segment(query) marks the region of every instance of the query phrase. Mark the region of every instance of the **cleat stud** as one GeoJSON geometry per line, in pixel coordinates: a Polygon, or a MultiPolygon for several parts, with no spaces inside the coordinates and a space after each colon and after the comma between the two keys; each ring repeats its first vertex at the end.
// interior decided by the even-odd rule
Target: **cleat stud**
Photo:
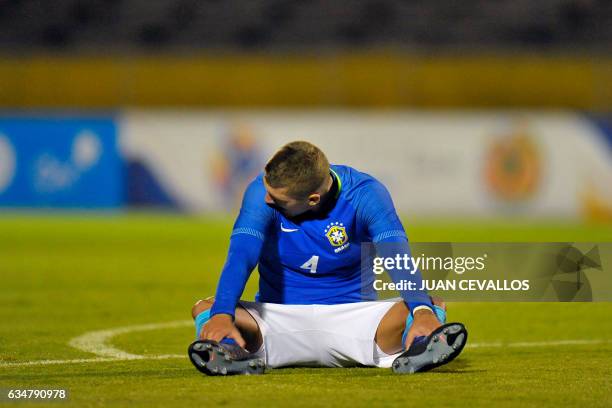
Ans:
{"type": "Polygon", "coordinates": [[[214,373],[218,373],[219,370],[218,367],[214,367],[210,370],[214,373]]]}
{"type": "Polygon", "coordinates": [[[255,361],[250,361],[249,364],[250,367],[256,367],[256,365],[257,365],[255,361]]]}
{"type": "Polygon", "coordinates": [[[431,344],[430,343],[427,347],[427,350],[431,352],[433,348],[431,344]]]}
{"type": "Polygon", "coordinates": [[[443,332],[443,334],[448,335],[449,331],[448,329],[444,329],[443,332]]]}
{"type": "Polygon", "coordinates": [[[438,363],[438,359],[436,357],[434,360],[433,358],[433,363],[436,364],[438,363]]]}
{"type": "Polygon", "coordinates": [[[227,373],[227,369],[226,367],[222,367],[221,370],[221,374],[226,375],[227,373]]]}
{"type": "Polygon", "coordinates": [[[438,336],[434,336],[433,339],[434,342],[438,342],[439,340],[438,336]]]}
{"type": "Polygon", "coordinates": [[[230,361],[231,359],[230,355],[226,354],[225,353],[224,358],[226,361],[230,361]]]}
{"type": "Polygon", "coordinates": [[[207,349],[210,350],[212,348],[211,344],[207,343],[203,346],[207,349]]]}

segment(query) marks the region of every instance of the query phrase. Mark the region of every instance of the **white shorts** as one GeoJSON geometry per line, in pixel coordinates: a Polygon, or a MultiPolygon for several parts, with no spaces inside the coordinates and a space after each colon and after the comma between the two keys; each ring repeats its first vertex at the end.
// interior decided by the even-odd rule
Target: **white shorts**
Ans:
{"type": "Polygon", "coordinates": [[[256,353],[265,360],[267,366],[273,368],[290,366],[349,367],[357,366],[390,367],[393,361],[400,353],[389,355],[383,352],[377,345],[374,340],[379,323],[390,308],[400,300],[394,299],[385,301],[376,301],[329,305],[290,305],[240,301],[240,305],[251,314],[258,324],[263,337],[263,345],[256,353]]]}

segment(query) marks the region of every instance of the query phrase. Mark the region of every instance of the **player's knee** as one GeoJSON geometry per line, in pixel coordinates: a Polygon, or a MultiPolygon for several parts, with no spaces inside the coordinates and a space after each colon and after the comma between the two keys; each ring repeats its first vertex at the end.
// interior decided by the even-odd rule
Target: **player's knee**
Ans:
{"type": "Polygon", "coordinates": [[[442,298],[433,296],[432,298],[431,296],[432,302],[433,304],[441,308],[446,311],[447,309],[447,308],[446,304],[442,298]]]}
{"type": "Polygon", "coordinates": [[[211,308],[214,302],[214,297],[210,297],[210,298],[199,300],[195,303],[192,309],[191,313],[194,320],[196,316],[202,312],[211,308]]]}

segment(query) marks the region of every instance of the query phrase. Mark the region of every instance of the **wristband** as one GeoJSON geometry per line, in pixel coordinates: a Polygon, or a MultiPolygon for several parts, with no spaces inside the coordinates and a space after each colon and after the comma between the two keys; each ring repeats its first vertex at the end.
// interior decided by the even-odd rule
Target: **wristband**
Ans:
{"type": "Polygon", "coordinates": [[[414,313],[420,310],[426,309],[427,310],[431,311],[432,313],[434,312],[432,308],[430,306],[424,305],[418,305],[420,306],[416,306],[411,312],[414,316],[414,313]]]}

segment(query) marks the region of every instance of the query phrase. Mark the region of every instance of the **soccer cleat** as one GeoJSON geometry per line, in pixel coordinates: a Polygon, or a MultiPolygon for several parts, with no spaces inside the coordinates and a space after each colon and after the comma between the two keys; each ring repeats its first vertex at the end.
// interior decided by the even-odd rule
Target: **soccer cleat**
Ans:
{"type": "Polygon", "coordinates": [[[462,323],[450,323],[442,326],[433,331],[429,336],[416,337],[410,348],[395,359],[392,366],[393,372],[400,374],[410,374],[418,372],[425,372],[450,362],[460,354],[466,344],[468,334],[466,329],[462,323]]]}
{"type": "Polygon", "coordinates": [[[262,358],[256,357],[241,347],[240,347],[233,339],[225,338],[220,343],[210,340],[198,340],[192,343],[188,349],[188,354],[191,361],[198,370],[205,374],[213,376],[218,375],[263,374],[265,369],[265,364],[262,358]]]}

